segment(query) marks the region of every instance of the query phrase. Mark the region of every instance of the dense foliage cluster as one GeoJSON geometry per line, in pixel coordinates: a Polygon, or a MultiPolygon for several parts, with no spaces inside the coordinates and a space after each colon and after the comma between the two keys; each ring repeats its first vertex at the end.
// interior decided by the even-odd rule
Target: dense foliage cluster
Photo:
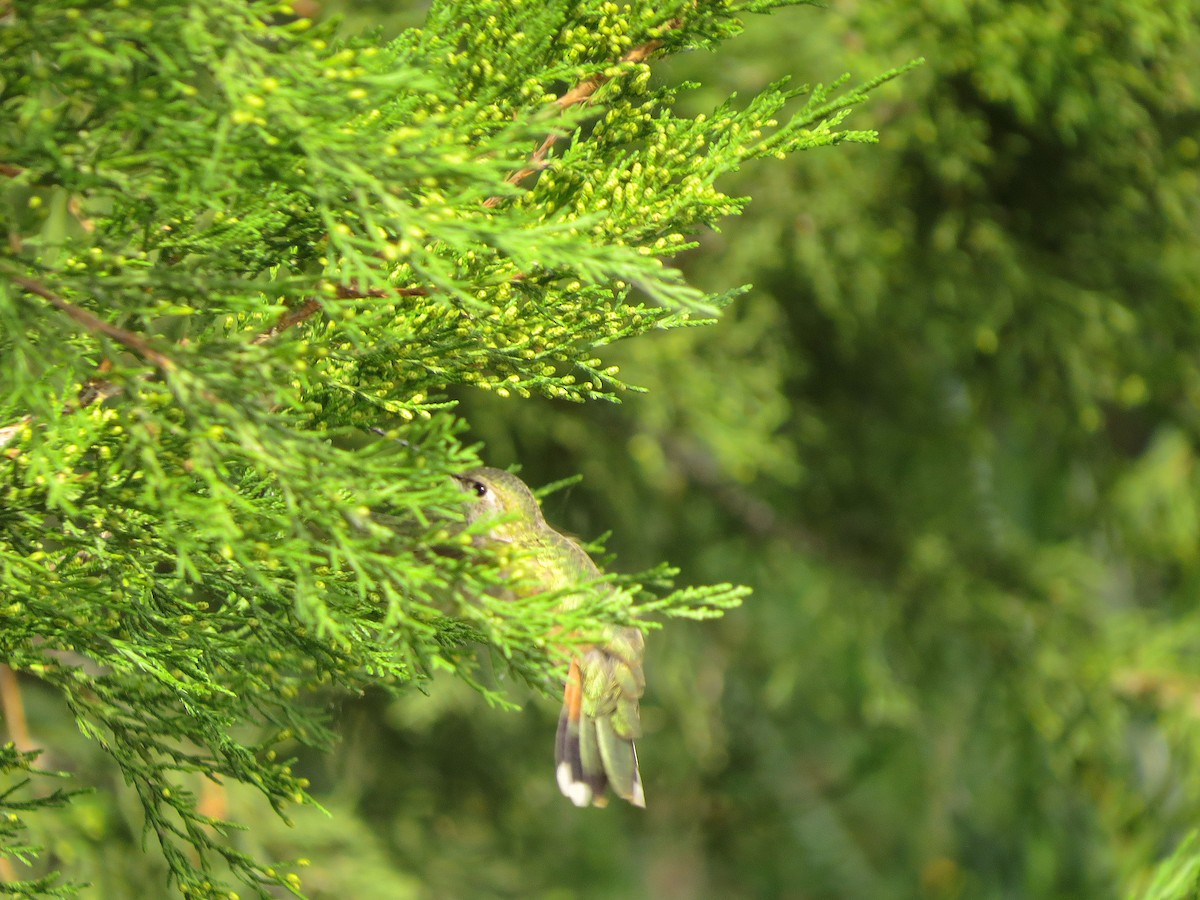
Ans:
{"type": "Polygon", "coordinates": [[[4,891],[67,891],[43,866],[14,884],[36,854],[20,828],[38,829],[55,862],[121,894],[142,882],[110,848],[143,817],[177,889],[190,896],[229,896],[232,876],[255,892],[302,891],[294,866],[271,866],[259,832],[238,837],[224,815],[239,783],[260,792],[279,813],[313,801],[294,755],[332,740],[324,700],[377,690],[391,695],[444,669],[475,685],[488,649],[536,687],[557,684],[561,653],[546,638],[661,614],[703,619],[736,604],[745,591],[727,584],[670,590],[670,569],[622,579],[566,614],[554,602],[503,603],[499,564],[463,530],[452,474],[478,462],[454,399],[479,388],[499,398],[614,399],[627,387],[601,354],[614,342],[702,321],[737,291],[692,288],[669,263],[698,230],[742,209],[715,182],[747,161],[874,136],[840,128],[862,93],[771,85],[749,99],[690,115],[674,110],[680,88],[654,85],[649,67],[654,58],[713,45],[741,30],[740,15],[771,3],[444,2],[395,40],[341,39],[280,3],[41,0],[0,5],[0,213],[5,239],[0,284],[0,660],[29,688],[35,743],[10,721],[13,744],[0,752],[4,891]],[[117,766],[137,808],[58,787],[40,768],[79,772],[93,753],[117,766]],[[60,832],[45,823],[64,802],[77,818],[60,832]],[[84,748],[58,731],[69,721],[92,743],[84,748]]]}

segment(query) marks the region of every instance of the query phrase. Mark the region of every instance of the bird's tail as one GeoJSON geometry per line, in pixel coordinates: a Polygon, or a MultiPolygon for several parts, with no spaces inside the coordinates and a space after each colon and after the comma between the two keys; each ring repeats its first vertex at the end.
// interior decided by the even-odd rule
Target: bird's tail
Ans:
{"type": "Polygon", "coordinates": [[[614,793],[636,806],[645,807],[645,801],[634,742],[640,735],[638,703],[644,689],[641,631],[623,628],[606,647],[593,647],[571,662],[559,722],[556,743],[556,774],[560,790],[577,806],[604,806],[607,802],[606,789],[611,787],[614,793]]]}

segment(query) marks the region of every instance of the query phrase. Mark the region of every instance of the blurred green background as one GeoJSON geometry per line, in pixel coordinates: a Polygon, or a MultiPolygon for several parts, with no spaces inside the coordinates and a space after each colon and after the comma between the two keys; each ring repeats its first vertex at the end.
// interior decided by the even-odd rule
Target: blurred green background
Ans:
{"type": "MultiPolygon", "coordinates": [[[[610,352],[626,379],[649,389],[615,406],[459,396],[491,465],[519,465],[535,486],[581,471],[584,481],[546,501],[548,520],[588,539],[604,532],[622,572],[671,560],[687,582],[742,581],[756,590],[744,607],[716,623],[675,623],[649,637],[641,760],[649,809],[574,810],[557,792],[551,770],[557,705],[514,684],[520,714],[490,708],[467,687],[444,679],[400,702],[337,699],[330,708],[345,738],[332,756],[301,758],[333,819],[305,810],[290,830],[247,793],[223,798],[251,828],[242,845],[311,860],[303,881],[312,898],[1102,898],[1128,895],[1200,817],[1200,467],[1200,142],[1200,11],[1193,2],[942,0],[835,3],[752,19],[744,36],[720,49],[655,64],[656,79],[701,81],[682,103],[698,112],[783,77],[826,83],[849,71],[861,79],[920,55],[928,63],[881,90],[852,116],[851,127],[880,129],[879,146],[849,145],[745,169],[731,192],[754,197],[748,211],[681,261],[693,280],[712,290],[754,283],[716,326],[644,338],[610,352]]],[[[152,896],[163,883],[138,855],[139,812],[95,799],[73,811],[71,831],[47,836],[61,858],[75,854],[103,896],[152,896]]],[[[347,31],[378,26],[386,37],[421,20],[421,9],[393,2],[308,2],[312,12],[344,14],[347,31]]]]}

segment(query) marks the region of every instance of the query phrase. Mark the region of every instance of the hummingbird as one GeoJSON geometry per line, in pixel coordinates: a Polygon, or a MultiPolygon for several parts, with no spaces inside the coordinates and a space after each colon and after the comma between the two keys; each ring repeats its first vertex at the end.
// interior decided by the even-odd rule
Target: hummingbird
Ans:
{"type": "MultiPolygon", "coordinates": [[[[580,646],[570,661],[556,736],[555,755],[556,778],[559,789],[576,807],[607,805],[607,789],[639,808],[646,806],[634,742],[640,735],[639,700],[644,690],[644,635],[634,627],[609,626],[600,643],[580,646]]],[[[594,581],[602,572],[578,542],[558,532],[546,522],[535,495],[519,477],[501,469],[482,467],[453,477],[468,496],[467,521],[494,521],[483,540],[528,551],[528,562],[533,568],[533,580],[541,590],[555,590],[594,581]]],[[[563,604],[567,609],[580,601],[568,595],[563,604]]]]}

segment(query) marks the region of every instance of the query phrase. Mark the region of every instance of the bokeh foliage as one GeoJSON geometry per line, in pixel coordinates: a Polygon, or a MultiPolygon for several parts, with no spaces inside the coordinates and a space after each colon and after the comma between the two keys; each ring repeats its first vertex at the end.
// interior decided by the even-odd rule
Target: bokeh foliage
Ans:
{"type": "MultiPolygon", "coordinates": [[[[570,412],[495,404],[471,416],[490,447],[552,472],[582,470],[585,484],[558,513],[581,532],[612,526],[611,547],[632,564],[665,553],[697,580],[734,572],[755,588],[754,600],[710,632],[675,631],[649,644],[650,703],[662,705],[652,743],[660,772],[646,784],[655,821],[624,823],[623,865],[602,881],[566,881],[576,896],[933,897],[1194,896],[1197,805],[1197,654],[1196,310],[1200,295],[1196,57],[1200,20],[1191,4],[835,3],[831,11],[796,10],[768,21],[730,48],[736,65],[691,57],[671,63],[718,95],[767,82],[781,65],[861,70],[921,53],[928,60],[870,106],[882,144],[745,170],[732,189],[755,198],[737,228],[705,238],[684,266],[702,284],[752,279],[756,289],[728,310],[717,329],[673,334],[621,350],[622,372],[650,392],[616,409],[570,412]],[[1182,846],[1162,873],[1153,866],[1182,846]]],[[[598,824],[573,839],[604,844],[614,838],[598,824]]]]}

